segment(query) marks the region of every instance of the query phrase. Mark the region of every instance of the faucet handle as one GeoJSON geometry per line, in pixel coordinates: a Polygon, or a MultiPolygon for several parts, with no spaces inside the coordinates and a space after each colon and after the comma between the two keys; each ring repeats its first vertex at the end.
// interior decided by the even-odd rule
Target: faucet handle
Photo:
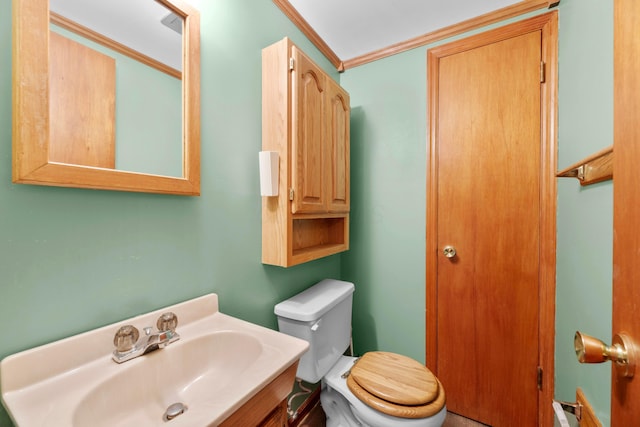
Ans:
{"type": "Polygon", "coordinates": [[[178,319],[176,315],[172,312],[168,312],[161,315],[158,319],[156,324],[158,331],[175,331],[178,323],[178,319]]]}
{"type": "Polygon", "coordinates": [[[118,329],[114,337],[114,341],[113,342],[116,348],[116,351],[122,353],[130,351],[135,345],[138,340],[139,336],[139,332],[137,328],[131,325],[125,325],[118,329]]]}

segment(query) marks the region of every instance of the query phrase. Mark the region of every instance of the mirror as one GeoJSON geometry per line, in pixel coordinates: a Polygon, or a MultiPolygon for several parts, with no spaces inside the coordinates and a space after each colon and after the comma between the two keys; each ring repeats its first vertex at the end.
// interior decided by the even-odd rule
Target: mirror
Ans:
{"type": "MultiPolygon", "coordinates": [[[[162,46],[160,53],[141,45],[120,49],[125,43],[116,35],[89,24],[79,15],[63,10],[58,0],[52,0],[51,16],[48,3],[41,0],[15,0],[13,8],[13,182],[32,184],[188,195],[198,195],[200,191],[199,13],[181,0],[152,0],[124,3],[125,17],[134,17],[136,5],[149,2],[163,6],[159,12],[173,29],[167,40],[154,36],[152,46],[162,46]],[[153,97],[161,86],[170,93],[161,101],[153,97]],[[141,78],[134,73],[124,74],[123,69],[145,69],[141,78]],[[174,46],[172,56],[162,57],[172,42],[174,46]],[[113,43],[107,47],[99,39],[113,43]],[[85,63],[87,73],[79,72],[85,63]]],[[[142,28],[141,18],[132,18],[135,27],[142,28]]],[[[111,2],[99,2],[110,8],[114,7],[111,2]]]]}
{"type": "Polygon", "coordinates": [[[160,3],[152,0],[131,2],[126,0],[49,0],[50,16],[49,62],[50,126],[50,161],[111,168],[168,176],[182,177],[182,52],[182,19],[160,3]]]}

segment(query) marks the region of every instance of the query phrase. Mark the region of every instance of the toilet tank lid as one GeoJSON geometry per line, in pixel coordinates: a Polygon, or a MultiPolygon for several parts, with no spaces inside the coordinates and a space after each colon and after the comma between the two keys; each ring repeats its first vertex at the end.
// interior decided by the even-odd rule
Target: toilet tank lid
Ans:
{"type": "Polygon", "coordinates": [[[277,316],[299,321],[316,321],[328,311],[353,293],[355,289],[354,283],[332,279],[325,279],[302,292],[276,305],[274,311],[277,316]]]}

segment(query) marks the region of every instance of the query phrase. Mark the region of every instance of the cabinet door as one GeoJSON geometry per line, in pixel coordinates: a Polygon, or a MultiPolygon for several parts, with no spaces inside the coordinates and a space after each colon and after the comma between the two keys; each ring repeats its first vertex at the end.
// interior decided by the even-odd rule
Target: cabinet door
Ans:
{"type": "Polygon", "coordinates": [[[327,125],[326,129],[327,149],[326,158],[328,162],[327,168],[329,173],[326,182],[326,188],[328,207],[329,212],[349,212],[350,204],[350,126],[350,107],[349,94],[333,81],[327,81],[327,114],[326,119],[327,125]]]}
{"type": "Polygon", "coordinates": [[[292,115],[291,119],[292,133],[292,157],[291,161],[293,197],[292,208],[292,213],[303,213],[326,212],[325,179],[325,146],[324,142],[325,126],[324,122],[325,108],[325,94],[326,78],[323,70],[316,66],[310,59],[294,46],[292,50],[293,63],[292,78],[292,115]]]}
{"type": "Polygon", "coordinates": [[[286,427],[288,424],[287,403],[285,399],[279,406],[278,406],[260,423],[259,427],[286,427]]]}

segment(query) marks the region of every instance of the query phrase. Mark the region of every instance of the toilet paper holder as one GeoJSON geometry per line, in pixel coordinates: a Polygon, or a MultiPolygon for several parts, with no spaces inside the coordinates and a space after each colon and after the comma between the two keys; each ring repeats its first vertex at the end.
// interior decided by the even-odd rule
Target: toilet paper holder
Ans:
{"type": "Polygon", "coordinates": [[[579,423],[582,419],[583,404],[577,402],[573,403],[562,401],[555,401],[561,406],[564,411],[573,415],[579,423]]]}
{"type": "Polygon", "coordinates": [[[558,421],[562,427],[569,427],[569,423],[567,419],[567,414],[573,415],[580,425],[586,427],[603,427],[603,425],[598,418],[592,406],[586,397],[582,389],[578,387],[576,390],[575,398],[575,402],[570,402],[554,400],[551,402],[558,421]]]}

